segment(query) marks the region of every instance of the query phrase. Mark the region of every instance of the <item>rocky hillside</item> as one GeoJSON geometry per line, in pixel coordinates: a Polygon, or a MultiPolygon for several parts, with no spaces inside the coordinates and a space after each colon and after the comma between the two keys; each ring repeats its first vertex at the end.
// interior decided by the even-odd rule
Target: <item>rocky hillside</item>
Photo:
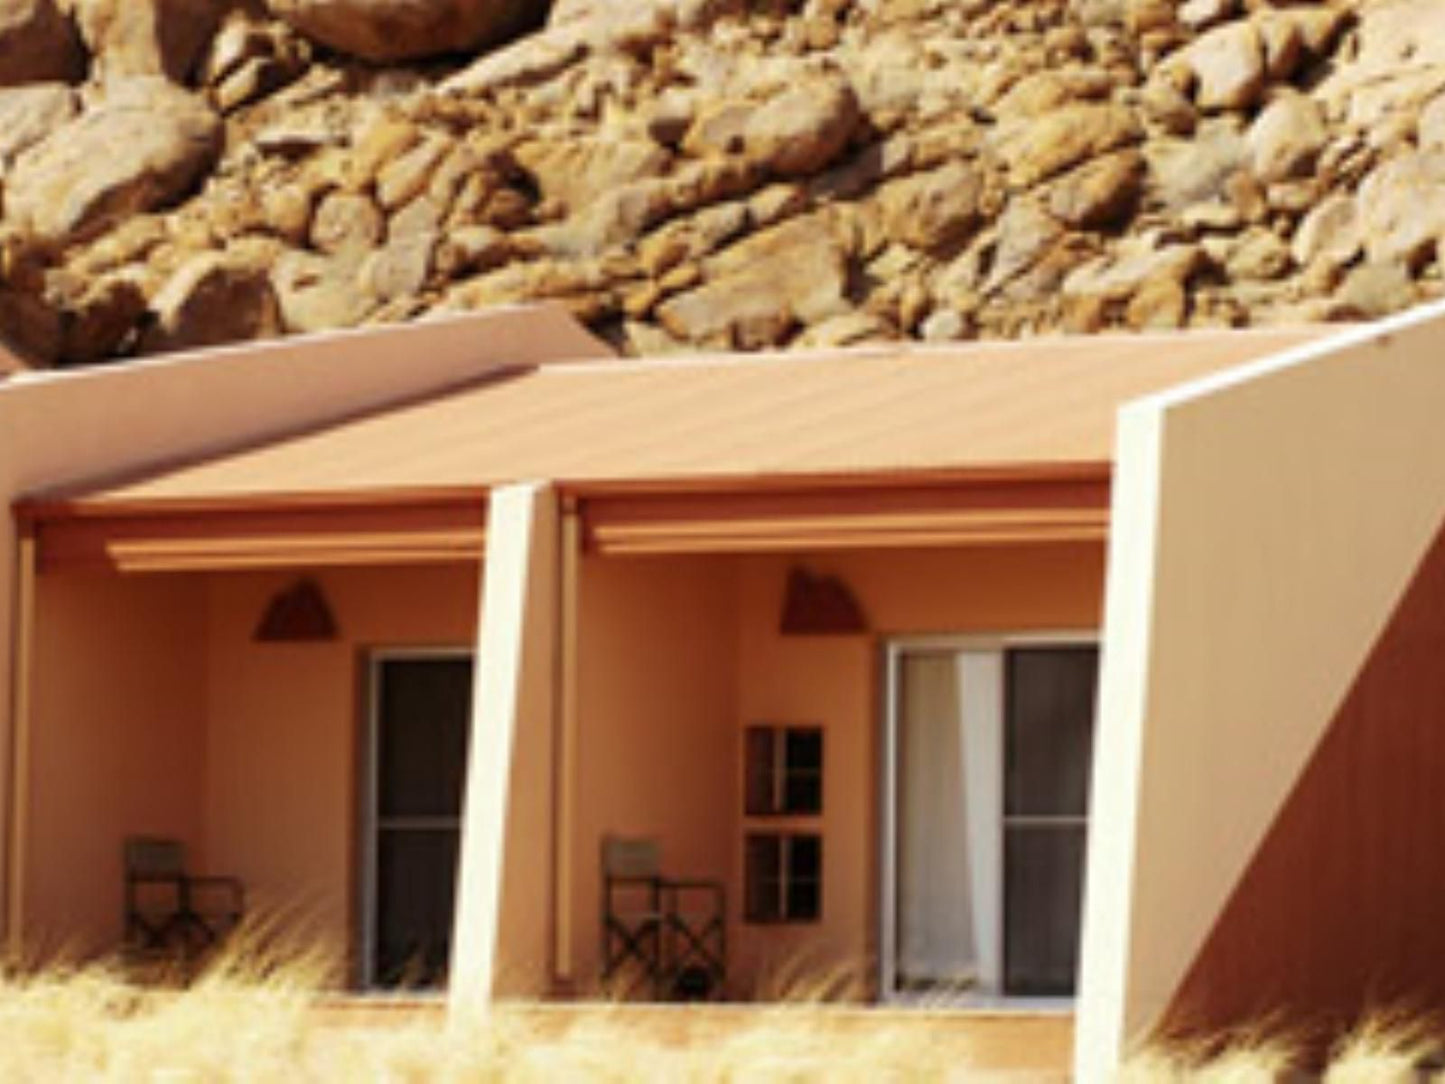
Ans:
{"type": "Polygon", "coordinates": [[[0,337],[39,363],[72,363],[544,298],[561,300],[600,333],[632,352],[850,343],[868,339],[961,337],[1373,317],[1441,293],[1440,239],[1445,230],[1445,0],[1340,0],[1290,5],[1222,0],[556,0],[387,0],[0,0],[0,337]]]}

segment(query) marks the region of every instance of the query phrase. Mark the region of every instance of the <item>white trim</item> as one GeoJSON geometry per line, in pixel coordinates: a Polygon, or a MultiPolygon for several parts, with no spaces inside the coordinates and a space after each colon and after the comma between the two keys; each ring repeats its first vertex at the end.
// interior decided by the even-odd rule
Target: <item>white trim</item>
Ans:
{"type": "Polygon", "coordinates": [[[987,633],[902,635],[888,638],[884,644],[885,672],[883,686],[879,837],[879,1000],[886,1004],[955,1005],[959,1007],[1026,1010],[1037,1006],[1065,1008],[1076,1003],[1072,998],[1011,997],[998,994],[1003,978],[1004,910],[1003,846],[1005,822],[1087,827],[1088,817],[1004,817],[1004,652],[1011,649],[1102,645],[1099,630],[1078,628],[987,633]],[[898,990],[898,854],[899,697],[902,661],[908,654],[955,653],[961,666],[985,667],[996,672],[997,682],[961,681],[966,697],[980,697],[963,707],[966,715],[982,720],[983,727],[965,728],[965,780],[970,852],[974,857],[980,991],[948,996],[898,990]],[[980,892],[977,881],[990,887],[980,892]]]}
{"type": "MultiPolygon", "coordinates": [[[[473,658],[475,653],[471,647],[455,645],[420,646],[408,645],[364,649],[366,681],[365,732],[365,761],[361,768],[360,873],[358,888],[359,936],[360,940],[358,985],[364,992],[376,989],[375,950],[377,891],[376,844],[380,831],[386,828],[444,828],[440,822],[451,818],[381,817],[377,808],[379,785],[380,677],[383,665],[388,662],[410,660],[473,658]],[[413,825],[409,822],[423,820],[437,824],[413,825]]],[[[461,812],[451,825],[460,832],[461,812]]]]}

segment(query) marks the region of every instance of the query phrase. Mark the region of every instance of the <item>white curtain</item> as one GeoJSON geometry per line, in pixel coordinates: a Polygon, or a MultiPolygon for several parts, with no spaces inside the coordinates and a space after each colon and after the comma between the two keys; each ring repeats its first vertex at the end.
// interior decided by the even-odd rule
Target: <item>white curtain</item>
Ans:
{"type": "Polygon", "coordinates": [[[965,788],[966,772],[961,677],[956,653],[909,654],[902,661],[899,714],[898,851],[899,976],[902,986],[967,986],[977,980],[978,944],[973,905],[965,788]]]}
{"type": "Polygon", "coordinates": [[[998,874],[1000,865],[1002,664],[998,651],[909,652],[901,660],[898,713],[897,848],[898,975],[901,987],[993,991],[1000,972],[998,874]]]}

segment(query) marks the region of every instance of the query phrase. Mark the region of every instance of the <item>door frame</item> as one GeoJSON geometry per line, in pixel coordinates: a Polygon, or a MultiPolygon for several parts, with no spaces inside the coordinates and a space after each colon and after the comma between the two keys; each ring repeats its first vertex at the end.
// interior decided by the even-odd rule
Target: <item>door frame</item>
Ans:
{"type": "Polygon", "coordinates": [[[376,839],[379,830],[377,805],[379,786],[380,683],[382,666],[390,661],[475,659],[475,648],[462,645],[408,645],[364,648],[365,688],[364,727],[359,795],[359,875],[357,885],[359,951],[357,976],[359,988],[364,991],[375,990],[375,952],[377,885],[376,839]]]}
{"type": "MultiPolygon", "coordinates": [[[[1005,651],[1012,648],[1087,646],[1103,647],[1100,629],[1064,628],[1040,630],[946,634],[903,634],[883,639],[883,701],[880,717],[878,787],[878,955],[876,972],[879,1002],[905,1005],[918,1000],[937,1003],[938,994],[918,996],[897,989],[898,856],[897,851],[898,805],[900,663],[906,654],[924,652],[1005,651]]],[[[961,995],[954,999],[961,1007],[986,1007],[1073,1008],[1073,998],[1033,998],[979,993],[961,995]]],[[[999,952],[1002,948],[1004,909],[1004,880],[1001,865],[991,891],[997,898],[999,952]]],[[[1000,745],[998,795],[1000,803],[998,824],[1002,825],[1002,749],[1000,745]]]]}

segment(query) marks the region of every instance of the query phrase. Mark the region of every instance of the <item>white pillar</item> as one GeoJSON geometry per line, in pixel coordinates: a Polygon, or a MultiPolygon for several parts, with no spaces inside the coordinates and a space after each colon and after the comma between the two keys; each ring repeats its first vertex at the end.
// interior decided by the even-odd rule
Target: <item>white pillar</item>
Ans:
{"type": "Polygon", "coordinates": [[[551,759],[557,634],[558,514],[556,493],[548,486],[528,482],[499,488],[490,497],[474,689],[450,976],[449,1007],[454,1015],[484,1011],[498,993],[543,994],[550,968],[553,788],[551,759]]]}

